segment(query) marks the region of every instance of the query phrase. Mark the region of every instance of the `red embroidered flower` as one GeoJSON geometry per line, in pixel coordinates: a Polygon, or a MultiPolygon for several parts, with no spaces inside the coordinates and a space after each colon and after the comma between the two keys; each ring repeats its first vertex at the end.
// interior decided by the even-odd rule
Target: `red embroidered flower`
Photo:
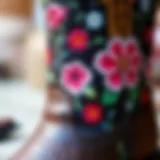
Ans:
{"type": "Polygon", "coordinates": [[[84,120],[87,124],[91,125],[95,125],[99,123],[100,123],[103,118],[103,111],[102,107],[96,104],[92,103],[91,103],[89,104],[88,104],[84,107],[83,112],[83,114],[82,112],[84,120]]]}
{"type": "Polygon", "coordinates": [[[68,38],[68,44],[70,49],[74,51],[83,51],[87,49],[89,41],[89,37],[87,32],[82,29],[78,28],[75,29],[69,33],[68,38]]]}
{"type": "Polygon", "coordinates": [[[65,65],[62,71],[62,75],[61,80],[62,85],[70,92],[74,94],[78,94],[82,92],[85,88],[88,83],[90,82],[92,77],[91,78],[91,74],[90,72],[84,65],[79,62],[72,62],[72,63],[65,65]]]}
{"type": "Polygon", "coordinates": [[[131,39],[127,41],[123,41],[119,39],[115,39],[117,40],[112,40],[110,44],[108,49],[102,52],[96,57],[95,66],[96,68],[106,76],[105,84],[110,88],[116,91],[121,89],[125,86],[133,87],[137,82],[138,80],[138,75],[141,65],[142,61],[142,57],[136,41],[132,39],[131,39]]]}
{"type": "Polygon", "coordinates": [[[65,19],[67,15],[68,11],[66,7],[56,4],[52,5],[50,5],[47,9],[47,15],[46,15],[48,26],[50,29],[57,29],[62,23],[65,19]]]}

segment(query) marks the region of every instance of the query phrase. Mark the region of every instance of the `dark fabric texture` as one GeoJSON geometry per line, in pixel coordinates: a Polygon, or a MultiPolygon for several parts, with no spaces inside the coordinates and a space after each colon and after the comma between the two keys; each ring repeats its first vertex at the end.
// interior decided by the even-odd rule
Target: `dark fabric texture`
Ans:
{"type": "Polygon", "coordinates": [[[115,15],[111,12],[110,8],[116,9],[117,5],[124,7],[123,0],[116,3],[114,1],[109,4],[105,5],[98,0],[87,0],[83,1],[79,0],[57,0],[46,4],[46,16],[48,32],[48,64],[49,66],[48,77],[53,77],[48,80],[50,84],[59,85],[68,97],[73,112],[74,122],[80,126],[90,128],[94,130],[101,130],[107,132],[112,131],[117,125],[133,115],[136,114],[143,108],[151,105],[150,98],[150,93],[145,76],[147,70],[146,66],[150,51],[152,27],[152,18],[154,1],[148,3],[149,7],[148,8],[141,2],[132,3],[126,0],[125,4],[133,10],[131,12],[132,16],[127,17],[125,12],[118,10],[115,15]],[[123,37],[123,31],[132,25],[132,31],[123,37]],[[118,29],[117,33],[117,35],[107,26],[112,26],[118,29]],[[117,23],[118,28],[114,23],[110,17],[120,19],[117,23]],[[127,24],[129,19],[131,19],[131,25],[127,24]]]}
{"type": "MultiPolygon", "coordinates": [[[[152,36],[152,19],[156,2],[153,0],[130,1],[132,0],[105,0],[56,0],[52,1],[46,1],[45,5],[46,13],[46,26],[48,30],[48,40],[47,61],[48,67],[48,84],[59,86],[68,97],[68,101],[72,110],[73,122],[70,126],[74,135],[83,136],[87,139],[87,135],[91,136],[105,134],[103,143],[103,137],[100,146],[104,143],[107,145],[115,140],[116,145],[114,145],[117,155],[115,155],[120,160],[131,159],[130,154],[130,118],[151,106],[151,94],[146,76],[148,68],[147,64],[150,57],[152,36]],[[116,135],[116,140],[113,136],[106,138],[112,134],[121,132],[124,131],[124,133],[116,135]],[[126,123],[125,129],[120,126],[126,123]]],[[[80,140],[76,137],[73,142],[83,142],[82,148],[87,146],[87,141],[80,140]]],[[[79,155],[85,155],[80,152],[80,148],[76,148],[79,155]]],[[[94,138],[92,147],[95,147],[94,138]]]]}

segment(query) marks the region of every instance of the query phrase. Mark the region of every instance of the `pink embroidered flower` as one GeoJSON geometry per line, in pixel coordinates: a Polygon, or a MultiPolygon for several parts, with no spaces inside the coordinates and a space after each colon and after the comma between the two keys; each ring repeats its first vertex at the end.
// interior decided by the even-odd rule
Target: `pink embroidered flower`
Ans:
{"type": "Polygon", "coordinates": [[[112,40],[110,44],[108,49],[100,53],[96,58],[95,63],[95,67],[102,73],[107,76],[106,77],[105,84],[110,88],[116,91],[121,89],[125,86],[132,87],[137,83],[138,79],[138,74],[141,67],[142,59],[142,58],[137,42],[133,39],[127,40],[129,41],[125,41],[118,39],[114,39],[116,40],[112,40]]]}
{"type": "Polygon", "coordinates": [[[68,11],[66,7],[56,4],[52,5],[50,5],[47,10],[47,15],[46,15],[48,26],[49,28],[54,30],[58,28],[60,26],[67,16],[68,11]]]}
{"type": "Polygon", "coordinates": [[[82,29],[78,28],[75,29],[69,33],[68,38],[68,45],[71,50],[76,51],[83,51],[87,49],[89,41],[89,37],[87,32],[82,29]]]}
{"type": "Polygon", "coordinates": [[[62,85],[70,92],[73,94],[78,94],[82,92],[83,92],[83,91],[88,83],[90,82],[92,78],[91,75],[90,71],[81,63],[77,61],[78,62],[73,62],[69,64],[65,65],[62,71],[61,80],[62,85]]]}

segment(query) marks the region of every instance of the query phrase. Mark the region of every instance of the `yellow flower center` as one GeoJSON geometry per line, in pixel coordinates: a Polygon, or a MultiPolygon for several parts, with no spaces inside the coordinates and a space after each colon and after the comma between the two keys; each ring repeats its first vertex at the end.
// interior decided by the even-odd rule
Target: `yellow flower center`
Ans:
{"type": "Polygon", "coordinates": [[[82,43],[83,41],[82,37],[76,37],[75,42],[76,45],[78,45],[82,43]]]}
{"type": "Polygon", "coordinates": [[[129,64],[127,60],[125,59],[119,59],[118,62],[119,66],[121,70],[125,70],[128,66],[129,64]]]}

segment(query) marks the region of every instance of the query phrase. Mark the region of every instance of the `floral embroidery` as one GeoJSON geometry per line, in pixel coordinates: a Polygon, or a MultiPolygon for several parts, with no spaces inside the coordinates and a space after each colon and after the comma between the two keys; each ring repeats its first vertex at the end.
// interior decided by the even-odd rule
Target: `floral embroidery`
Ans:
{"type": "Polygon", "coordinates": [[[129,41],[124,41],[120,39],[115,39],[117,40],[112,40],[110,44],[108,49],[102,52],[100,52],[96,58],[95,62],[95,66],[102,74],[106,75],[105,83],[107,87],[108,87],[116,91],[120,90],[125,86],[131,87],[135,86],[138,80],[138,73],[140,69],[142,60],[141,54],[136,41],[132,39],[128,40],[129,41]]]}
{"type": "Polygon", "coordinates": [[[61,83],[70,93],[75,94],[79,94],[84,91],[85,88],[90,81],[91,81],[92,77],[90,72],[82,63],[77,61],[78,62],[73,62],[64,66],[62,72],[61,79],[61,83]]]}
{"type": "MultiPolygon", "coordinates": [[[[67,0],[56,0],[52,4],[51,0],[47,0],[45,4],[46,10],[46,14],[48,29],[48,35],[49,45],[52,49],[47,52],[47,62],[49,70],[47,74],[48,82],[49,84],[58,85],[60,84],[62,88],[66,90],[70,98],[71,106],[73,106],[73,117],[76,117],[75,123],[77,122],[85,126],[84,128],[90,125],[93,130],[99,129],[108,132],[112,131],[118,125],[126,118],[135,114],[141,107],[150,104],[150,92],[146,87],[146,82],[142,71],[142,76],[139,75],[141,67],[142,59],[141,52],[137,43],[136,40],[129,37],[125,39],[121,37],[116,39],[112,36],[120,32],[125,35],[130,32],[130,20],[134,22],[133,29],[135,36],[139,39],[142,49],[144,49],[147,55],[149,53],[150,43],[152,38],[151,35],[152,30],[149,16],[144,13],[139,15],[140,11],[139,10],[140,8],[135,0],[129,3],[127,1],[127,5],[130,9],[132,3],[136,8],[134,11],[134,20],[128,19],[129,20],[127,25],[123,24],[119,26],[126,25],[126,30],[121,27],[116,27],[116,20],[113,24],[109,23],[107,17],[116,16],[115,12],[111,13],[110,10],[106,10],[106,6],[108,9],[108,3],[102,4],[97,0],[86,1],[80,0],[69,1],[67,0]],[[143,25],[136,26],[141,20],[143,25]],[[103,48],[107,43],[107,49],[103,48]],[[53,55],[53,47],[56,52],[53,55]],[[109,36],[114,39],[109,40],[109,36]]],[[[153,37],[156,44],[160,41],[160,32],[157,27],[153,37]]],[[[160,48],[157,44],[154,48],[158,54],[160,52],[160,48]]],[[[120,16],[122,21],[125,22],[124,17],[120,16]]],[[[117,4],[113,1],[113,5],[117,6],[117,4]]]]}
{"type": "Polygon", "coordinates": [[[88,124],[91,125],[96,125],[100,123],[103,118],[103,111],[102,107],[97,104],[91,103],[89,104],[88,104],[84,107],[83,111],[82,115],[83,114],[84,121],[88,124]]]}
{"type": "Polygon", "coordinates": [[[90,86],[86,87],[86,88],[84,92],[84,95],[89,99],[95,99],[97,97],[97,93],[95,88],[91,86],[90,86]]]}
{"type": "Polygon", "coordinates": [[[73,51],[83,51],[87,49],[89,41],[89,37],[88,33],[84,30],[79,28],[77,28],[73,30],[69,33],[68,38],[68,44],[69,48],[73,51]]]}
{"type": "Polygon", "coordinates": [[[87,20],[87,27],[92,30],[96,30],[101,28],[103,26],[104,22],[104,17],[101,12],[97,11],[92,11],[88,13],[87,20]]]}
{"type": "Polygon", "coordinates": [[[114,105],[119,99],[119,94],[116,92],[114,92],[107,90],[103,92],[105,93],[102,94],[101,100],[101,103],[106,107],[112,107],[112,105],[114,105]]]}
{"type": "Polygon", "coordinates": [[[137,86],[133,88],[130,93],[131,99],[135,101],[139,100],[139,98],[140,92],[139,94],[140,90],[139,86],[137,86]]]}
{"type": "Polygon", "coordinates": [[[67,17],[68,9],[65,7],[58,4],[56,4],[52,5],[54,4],[50,5],[47,9],[47,14],[46,16],[49,29],[53,29],[54,30],[59,28],[59,27],[63,22],[66,18],[67,17]]]}

